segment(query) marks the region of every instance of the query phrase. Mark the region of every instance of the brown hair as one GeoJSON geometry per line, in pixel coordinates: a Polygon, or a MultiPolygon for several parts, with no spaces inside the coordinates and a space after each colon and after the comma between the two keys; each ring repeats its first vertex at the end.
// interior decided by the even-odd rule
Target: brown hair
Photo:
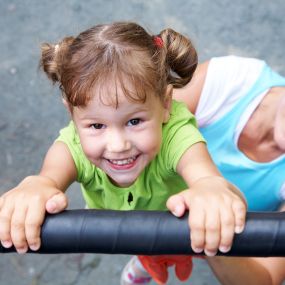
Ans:
{"type": "Polygon", "coordinates": [[[127,97],[132,100],[145,102],[148,92],[153,92],[163,100],[167,85],[171,84],[177,88],[183,87],[190,81],[198,63],[196,50],[189,39],[171,29],[164,29],[158,36],[162,44],[157,44],[157,37],[148,33],[139,24],[128,22],[116,22],[111,24],[95,26],[79,34],[76,38],[66,37],[59,43],[55,45],[46,43],[42,45],[42,55],[40,64],[47,75],[54,83],[58,82],[66,100],[71,106],[85,106],[92,97],[95,88],[101,99],[118,106],[118,94],[112,94],[119,86],[127,97]],[[103,94],[111,94],[108,98],[103,94]]]}

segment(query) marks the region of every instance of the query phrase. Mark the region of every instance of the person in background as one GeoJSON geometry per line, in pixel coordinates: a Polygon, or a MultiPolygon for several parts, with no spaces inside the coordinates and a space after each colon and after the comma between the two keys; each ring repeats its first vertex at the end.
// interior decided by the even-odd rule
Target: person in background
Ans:
{"type": "MultiPolygon", "coordinates": [[[[284,202],[285,192],[285,78],[274,72],[264,61],[257,59],[232,56],[217,57],[199,65],[191,81],[184,88],[174,89],[173,98],[186,104],[197,120],[199,128],[207,141],[209,151],[221,173],[230,181],[239,187],[246,197],[249,211],[272,211],[285,210],[284,202]]],[[[210,266],[222,284],[229,285],[249,284],[254,285],[280,285],[285,279],[285,258],[249,258],[216,256],[206,258],[210,266]]],[[[147,276],[146,267],[151,276],[156,274],[146,265],[142,266],[143,260],[134,262],[133,270],[147,276]]],[[[167,263],[163,257],[152,259],[154,269],[164,263],[163,271],[166,275],[167,267],[174,263],[167,263]]],[[[179,201],[175,201],[171,199],[168,204],[170,210],[179,205],[179,201]]]]}
{"type": "MultiPolygon", "coordinates": [[[[284,210],[285,184],[285,78],[275,72],[262,60],[235,56],[227,56],[214,58],[198,66],[192,80],[183,88],[174,90],[173,98],[186,103],[190,111],[195,114],[200,130],[206,139],[209,151],[214,161],[224,177],[239,187],[246,197],[249,211],[273,211],[284,210]]],[[[209,264],[222,284],[227,285],[244,284],[257,285],[280,285],[285,279],[285,258],[248,258],[215,256],[217,257],[207,257],[209,264]]]]}

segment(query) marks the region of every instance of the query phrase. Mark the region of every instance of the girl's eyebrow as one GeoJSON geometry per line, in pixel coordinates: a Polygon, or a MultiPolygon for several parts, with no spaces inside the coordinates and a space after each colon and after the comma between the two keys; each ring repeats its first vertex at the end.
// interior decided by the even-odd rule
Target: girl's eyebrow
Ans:
{"type": "Polygon", "coordinates": [[[137,107],[130,111],[132,112],[129,113],[141,112],[148,111],[148,108],[145,106],[142,107],[142,106],[138,107],[137,107]]]}
{"type": "MultiPolygon", "coordinates": [[[[98,116],[98,114],[94,114],[91,110],[90,112],[86,112],[85,114],[81,114],[80,119],[83,120],[101,120],[102,118],[102,116],[98,116]]],[[[137,113],[146,112],[150,109],[146,107],[148,106],[138,106],[133,109],[129,111],[125,112],[126,117],[127,116],[131,116],[137,113]]]]}

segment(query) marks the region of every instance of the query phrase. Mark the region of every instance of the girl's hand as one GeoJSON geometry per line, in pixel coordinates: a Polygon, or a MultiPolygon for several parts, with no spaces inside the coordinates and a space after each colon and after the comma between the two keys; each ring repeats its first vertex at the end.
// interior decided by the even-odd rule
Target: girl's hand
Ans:
{"type": "Polygon", "coordinates": [[[0,197],[0,239],[3,246],[8,248],[14,245],[18,253],[27,253],[28,247],[32,250],[39,250],[41,243],[40,238],[41,226],[44,220],[46,211],[50,213],[56,213],[64,210],[67,206],[67,199],[64,193],[58,189],[54,181],[48,177],[40,176],[29,176],[22,181],[18,186],[7,192],[0,197]]]}
{"type": "Polygon", "coordinates": [[[221,177],[216,176],[201,178],[194,183],[191,188],[170,197],[167,202],[168,209],[175,215],[179,217],[183,215],[185,210],[189,210],[189,224],[191,231],[191,245],[194,252],[200,253],[204,250],[205,254],[209,256],[214,256],[218,249],[223,253],[227,252],[231,249],[234,233],[240,233],[244,230],[246,211],[247,208],[245,200],[240,192],[231,184],[221,177]]]}

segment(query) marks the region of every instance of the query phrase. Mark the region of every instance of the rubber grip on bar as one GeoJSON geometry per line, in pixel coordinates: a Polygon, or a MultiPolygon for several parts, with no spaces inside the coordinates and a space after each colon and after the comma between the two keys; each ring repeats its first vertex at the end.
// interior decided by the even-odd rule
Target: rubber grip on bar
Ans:
{"type": "MultiPolygon", "coordinates": [[[[184,254],[195,255],[190,246],[190,230],[188,226],[188,213],[181,218],[177,218],[168,212],[154,211],[121,211],[99,210],[66,210],[59,214],[47,216],[42,227],[41,236],[42,244],[40,249],[36,252],[30,251],[29,252],[44,254],[51,253],[94,253],[117,254],[136,254],[151,255],[174,254],[184,254]]],[[[256,256],[260,257],[277,256],[285,256],[285,212],[248,212],[246,222],[245,230],[241,234],[235,235],[233,245],[231,251],[226,254],[218,252],[218,255],[239,256],[256,256]]],[[[7,249],[0,245],[0,253],[15,252],[14,247],[7,249]]]]}

